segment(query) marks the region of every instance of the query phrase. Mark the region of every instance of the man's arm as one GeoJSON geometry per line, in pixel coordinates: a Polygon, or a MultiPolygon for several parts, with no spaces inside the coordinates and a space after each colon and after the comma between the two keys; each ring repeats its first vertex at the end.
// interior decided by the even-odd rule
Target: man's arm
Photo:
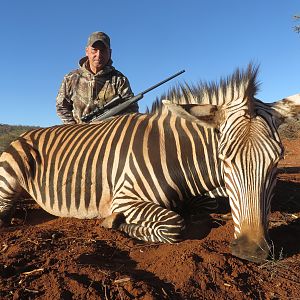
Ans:
{"type": "Polygon", "coordinates": [[[73,105],[72,101],[71,101],[67,91],[67,81],[66,76],[63,80],[59,90],[58,93],[56,100],[56,108],[57,114],[61,119],[64,124],[75,124],[76,122],[73,116],[73,105]]]}

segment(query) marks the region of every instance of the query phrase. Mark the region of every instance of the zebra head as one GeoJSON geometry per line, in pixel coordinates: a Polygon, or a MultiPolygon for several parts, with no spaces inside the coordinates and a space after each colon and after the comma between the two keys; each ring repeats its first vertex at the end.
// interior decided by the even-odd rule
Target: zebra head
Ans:
{"type": "Polygon", "coordinates": [[[218,141],[218,155],[225,187],[229,199],[234,225],[234,239],[231,245],[232,253],[241,258],[256,262],[263,262],[269,254],[268,232],[270,205],[276,182],[277,164],[283,155],[283,147],[277,131],[278,126],[287,118],[291,116],[299,115],[300,100],[300,94],[272,104],[265,104],[254,98],[258,88],[257,77],[258,69],[250,64],[247,70],[243,72],[238,70],[231,76],[226,79],[221,79],[220,83],[201,83],[196,86],[185,85],[170,91],[168,95],[163,95],[173,104],[169,106],[184,118],[193,121],[207,128],[214,128],[218,141]]]}
{"type": "MultiPolygon", "coordinates": [[[[243,108],[244,114],[237,110],[237,107],[228,107],[228,111],[229,115],[227,121],[221,125],[220,131],[219,157],[222,162],[225,187],[228,195],[234,224],[234,235],[235,239],[231,245],[232,253],[237,256],[251,261],[260,262],[267,258],[269,252],[268,237],[268,224],[271,200],[273,195],[276,179],[277,164],[283,153],[283,148],[274,126],[261,116],[257,115],[249,116],[243,108]]],[[[238,99],[242,102],[246,99],[238,99]]]]}
{"type": "Polygon", "coordinates": [[[234,223],[234,240],[231,244],[232,253],[238,257],[252,261],[261,262],[266,259],[269,253],[268,234],[268,224],[271,200],[276,182],[276,176],[277,164],[283,153],[283,148],[277,130],[277,124],[274,120],[274,115],[268,106],[257,110],[255,97],[258,87],[256,78],[258,69],[250,65],[246,72],[237,71],[231,76],[217,84],[204,85],[187,89],[182,88],[183,92],[180,101],[182,103],[198,102],[198,105],[190,107],[184,103],[185,109],[189,107],[189,113],[204,127],[215,127],[219,142],[217,150],[226,192],[228,196],[234,223]]]}
{"type": "Polygon", "coordinates": [[[244,80],[244,88],[240,89],[241,94],[224,104],[224,108],[226,116],[220,125],[219,157],[223,164],[225,186],[229,198],[234,224],[234,231],[235,239],[231,245],[232,253],[241,258],[256,262],[262,262],[267,258],[270,248],[268,242],[268,224],[271,200],[273,196],[276,179],[277,163],[283,156],[283,147],[277,131],[278,127],[287,119],[300,119],[300,93],[270,104],[266,104],[254,98],[256,87],[256,70],[249,69],[244,80]]]}
{"type": "Polygon", "coordinates": [[[267,258],[270,248],[268,242],[268,232],[270,205],[275,190],[277,165],[283,155],[283,146],[277,131],[278,127],[288,119],[300,120],[300,93],[273,103],[264,103],[254,98],[257,88],[256,77],[258,71],[250,66],[245,74],[236,73],[228,83],[229,90],[223,87],[221,94],[224,103],[222,106],[225,116],[219,123],[220,136],[218,153],[223,165],[224,182],[229,199],[234,223],[234,233],[235,239],[231,245],[232,253],[241,258],[256,262],[262,262],[267,258]]]}
{"type": "Polygon", "coordinates": [[[256,77],[257,70],[251,68],[244,74],[237,74],[236,81],[230,81],[229,90],[223,89],[223,96],[224,102],[222,109],[225,113],[225,117],[219,122],[219,146],[218,153],[223,166],[223,174],[225,186],[229,199],[234,225],[234,240],[231,244],[232,253],[241,258],[256,262],[262,262],[267,258],[269,253],[268,232],[270,205],[276,181],[277,164],[283,154],[283,147],[277,132],[277,127],[271,110],[265,110],[263,114],[257,109],[254,96],[257,90],[256,77]]]}

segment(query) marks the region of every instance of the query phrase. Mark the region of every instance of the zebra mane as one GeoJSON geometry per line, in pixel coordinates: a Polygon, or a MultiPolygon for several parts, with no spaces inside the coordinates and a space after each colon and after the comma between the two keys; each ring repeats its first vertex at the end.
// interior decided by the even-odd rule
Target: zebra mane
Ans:
{"type": "Polygon", "coordinates": [[[239,98],[248,98],[251,102],[259,88],[259,84],[257,81],[257,76],[259,67],[250,63],[245,71],[236,68],[234,73],[226,78],[222,78],[217,82],[207,82],[201,81],[196,84],[187,84],[189,83],[179,84],[171,88],[168,92],[162,95],[152,103],[151,109],[147,108],[147,112],[154,113],[160,111],[163,105],[162,100],[166,99],[177,104],[211,104],[220,106],[239,98]]]}

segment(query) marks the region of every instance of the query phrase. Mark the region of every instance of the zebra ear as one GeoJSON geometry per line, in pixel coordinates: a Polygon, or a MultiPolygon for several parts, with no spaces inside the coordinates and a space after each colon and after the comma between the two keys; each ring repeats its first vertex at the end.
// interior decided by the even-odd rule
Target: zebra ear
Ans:
{"type": "Polygon", "coordinates": [[[292,120],[300,120],[300,94],[296,94],[273,103],[268,103],[267,105],[272,109],[273,115],[275,118],[276,125],[279,126],[289,119],[292,120]]]}
{"type": "Polygon", "coordinates": [[[204,127],[213,128],[219,127],[219,125],[223,122],[224,118],[223,114],[218,106],[209,104],[181,104],[173,103],[167,100],[163,100],[162,102],[167,109],[178,116],[185,119],[195,123],[199,124],[204,127]]]}

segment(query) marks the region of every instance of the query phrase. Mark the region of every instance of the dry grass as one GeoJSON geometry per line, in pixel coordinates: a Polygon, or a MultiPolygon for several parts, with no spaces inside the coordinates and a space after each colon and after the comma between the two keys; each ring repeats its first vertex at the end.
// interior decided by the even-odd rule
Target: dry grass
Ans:
{"type": "Polygon", "coordinates": [[[294,139],[300,138],[300,120],[290,120],[280,126],[278,130],[279,134],[281,138],[294,139]]]}

